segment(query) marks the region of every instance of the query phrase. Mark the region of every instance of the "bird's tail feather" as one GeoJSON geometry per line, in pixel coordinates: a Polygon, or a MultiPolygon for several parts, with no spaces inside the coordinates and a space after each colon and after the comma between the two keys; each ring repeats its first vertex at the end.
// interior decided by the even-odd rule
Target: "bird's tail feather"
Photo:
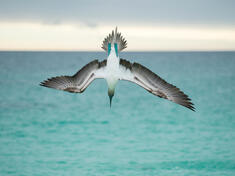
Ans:
{"type": "Polygon", "coordinates": [[[115,29],[115,33],[113,29],[112,33],[109,34],[104,40],[101,48],[105,50],[107,53],[108,51],[108,43],[117,43],[118,47],[118,50],[119,52],[126,48],[127,48],[127,42],[123,36],[122,36],[120,32],[117,32],[117,26],[115,29]]]}

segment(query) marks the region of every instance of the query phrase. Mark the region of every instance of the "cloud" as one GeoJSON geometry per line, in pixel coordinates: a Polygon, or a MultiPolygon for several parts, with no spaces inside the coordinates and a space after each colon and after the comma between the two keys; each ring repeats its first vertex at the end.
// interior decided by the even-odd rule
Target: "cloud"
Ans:
{"type": "MultiPolygon", "coordinates": [[[[103,40],[113,28],[109,26],[99,26],[94,29],[85,25],[78,27],[75,25],[61,24],[57,26],[49,24],[31,23],[10,23],[12,22],[4,23],[0,23],[0,50],[57,50],[96,51],[101,51],[101,45],[103,40]]],[[[163,27],[155,26],[143,26],[139,27],[129,25],[120,27],[120,31],[128,41],[128,47],[126,51],[150,51],[181,50],[235,50],[235,29],[219,28],[221,29],[193,27],[183,27],[167,26],[163,27]]]]}
{"type": "Polygon", "coordinates": [[[80,23],[86,24],[91,27],[97,27],[97,25],[101,25],[110,24],[110,25],[135,24],[141,25],[162,24],[166,25],[173,24],[179,25],[183,24],[214,25],[224,25],[235,26],[235,1],[233,0],[187,0],[151,0],[139,1],[131,0],[127,1],[123,0],[95,0],[91,1],[81,0],[72,0],[68,1],[60,0],[39,0],[41,1],[33,0],[2,0],[0,7],[0,21],[26,21],[46,23],[52,24],[73,23],[73,24],[80,23]]]}
{"type": "Polygon", "coordinates": [[[67,1],[61,0],[0,0],[0,50],[99,50],[103,38],[116,26],[120,27],[121,31],[128,40],[128,50],[228,50],[235,50],[235,12],[235,0],[146,0],[142,1],[130,0],[71,0],[67,1]]]}

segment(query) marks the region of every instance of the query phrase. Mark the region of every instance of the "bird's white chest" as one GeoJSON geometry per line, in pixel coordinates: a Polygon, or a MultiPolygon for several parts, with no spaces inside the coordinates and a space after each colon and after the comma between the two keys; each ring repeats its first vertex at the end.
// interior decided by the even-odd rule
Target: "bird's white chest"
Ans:
{"type": "Polygon", "coordinates": [[[106,80],[109,87],[110,88],[114,89],[119,79],[119,77],[120,73],[119,75],[120,70],[119,65],[119,59],[115,54],[111,53],[108,58],[107,60],[106,71],[106,80]]]}

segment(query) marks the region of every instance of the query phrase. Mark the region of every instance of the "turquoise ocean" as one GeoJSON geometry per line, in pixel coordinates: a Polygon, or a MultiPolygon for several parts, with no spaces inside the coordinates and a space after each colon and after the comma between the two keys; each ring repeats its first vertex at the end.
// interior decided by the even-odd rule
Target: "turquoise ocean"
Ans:
{"type": "Polygon", "coordinates": [[[105,80],[95,80],[86,90],[83,94],[73,94],[39,86],[40,82],[50,77],[64,75],[72,75],[88,62],[97,59],[102,60],[106,58],[106,53],[98,52],[0,52],[0,176],[126,176],[231,176],[235,176],[235,52],[127,52],[121,53],[121,57],[144,65],[170,83],[175,85],[189,95],[195,105],[196,112],[152,95],[137,85],[124,81],[120,81],[117,86],[111,109],[110,110],[105,80]]]}

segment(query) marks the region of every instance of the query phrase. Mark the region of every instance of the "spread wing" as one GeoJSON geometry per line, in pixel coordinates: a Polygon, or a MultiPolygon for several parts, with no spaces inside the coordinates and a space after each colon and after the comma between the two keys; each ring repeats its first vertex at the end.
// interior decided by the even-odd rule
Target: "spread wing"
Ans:
{"type": "Polygon", "coordinates": [[[133,82],[144,88],[151,93],[161,98],[167,99],[171,101],[186,107],[194,111],[195,109],[191,100],[187,95],[183,93],[180,89],[173,85],[168,83],[150,70],[142,65],[137,63],[133,63],[133,64],[126,60],[122,59],[120,59],[120,67],[123,71],[123,73],[121,79],[133,82]]]}
{"type": "Polygon", "coordinates": [[[101,73],[103,68],[106,66],[106,60],[99,62],[98,60],[94,60],[86,65],[75,74],[76,75],[70,76],[59,76],[50,78],[40,83],[41,86],[46,86],[44,87],[52,88],[60,90],[67,91],[73,93],[82,93],[89,85],[94,79],[99,78],[103,78],[101,73]]]}

